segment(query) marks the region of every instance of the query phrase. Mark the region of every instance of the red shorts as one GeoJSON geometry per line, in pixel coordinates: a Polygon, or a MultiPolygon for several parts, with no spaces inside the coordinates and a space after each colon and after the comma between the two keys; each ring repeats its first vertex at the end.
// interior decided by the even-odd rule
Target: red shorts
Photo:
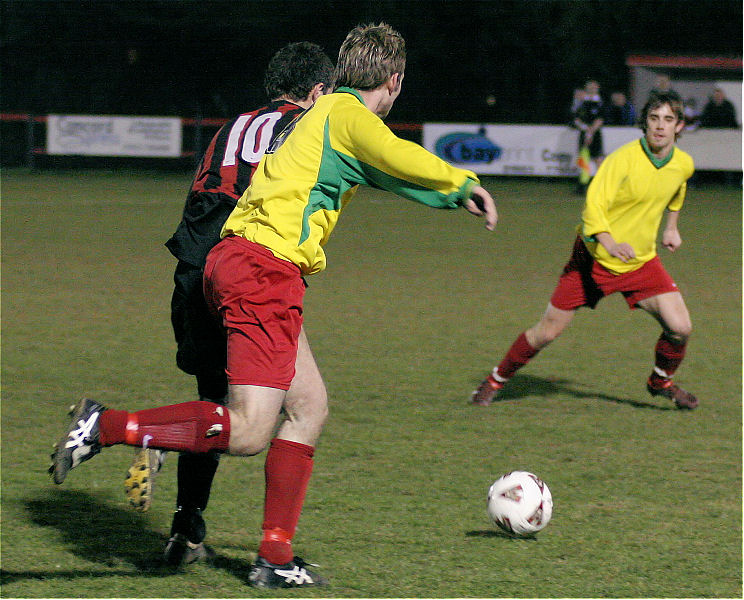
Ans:
{"type": "Polygon", "coordinates": [[[263,386],[287,390],[294,376],[298,339],[302,324],[302,305],[305,288],[305,283],[297,266],[274,256],[268,249],[238,236],[224,238],[207,256],[204,274],[204,294],[210,308],[220,315],[227,334],[227,377],[230,384],[263,386]]]}
{"type": "Polygon", "coordinates": [[[614,274],[594,260],[581,239],[577,237],[571,257],[566,265],[550,300],[552,305],[563,310],[571,310],[584,306],[594,308],[601,298],[616,292],[621,292],[630,308],[634,309],[640,301],[663,293],[679,291],[675,283],[663,266],[658,255],[636,270],[621,274],[614,274]]]}

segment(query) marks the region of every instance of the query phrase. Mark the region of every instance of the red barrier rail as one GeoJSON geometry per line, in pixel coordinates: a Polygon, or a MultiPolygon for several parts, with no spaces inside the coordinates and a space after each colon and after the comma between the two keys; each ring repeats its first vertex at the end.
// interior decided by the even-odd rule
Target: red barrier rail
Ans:
{"type": "MultiPolygon", "coordinates": [[[[28,113],[0,113],[0,123],[25,123],[26,127],[25,138],[25,153],[26,163],[29,168],[34,166],[36,156],[43,156],[48,154],[44,146],[39,146],[36,142],[36,125],[45,126],[48,120],[47,115],[35,115],[28,113]]],[[[181,117],[182,127],[193,128],[192,139],[193,149],[182,151],[179,158],[200,158],[206,146],[213,133],[210,133],[208,137],[204,135],[203,128],[219,128],[230,120],[223,118],[199,118],[181,117]]],[[[419,123],[389,123],[388,126],[395,132],[411,134],[419,138],[423,130],[423,125],[419,123]]]]}
{"type": "MultiPolygon", "coordinates": [[[[182,118],[183,125],[188,126],[196,126],[198,125],[219,127],[230,121],[229,119],[217,118],[205,118],[201,119],[189,118],[182,118]]],[[[394,131],[400,131],[421,132],[423,129],[423,125],[419,123],[388,123],[389,128],[394,131]]]]}

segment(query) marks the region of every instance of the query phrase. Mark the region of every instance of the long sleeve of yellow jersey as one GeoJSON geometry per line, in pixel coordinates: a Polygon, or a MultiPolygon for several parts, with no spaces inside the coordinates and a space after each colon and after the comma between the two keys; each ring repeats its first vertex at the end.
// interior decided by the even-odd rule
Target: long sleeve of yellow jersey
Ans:
{"type": "Polygon", "coordinates": [[[470,189],[480,181],[474,172],[457,168],[452,166],[415,143],[398,138],[378,117],[365,108],[361,101],[340,101],[329,115],[328,132],[330,144],[344,168],[342,176],[348,180],[388,190],[405,198],[423,203],[436,208],[455,208],[470,196],[470,189]]]}

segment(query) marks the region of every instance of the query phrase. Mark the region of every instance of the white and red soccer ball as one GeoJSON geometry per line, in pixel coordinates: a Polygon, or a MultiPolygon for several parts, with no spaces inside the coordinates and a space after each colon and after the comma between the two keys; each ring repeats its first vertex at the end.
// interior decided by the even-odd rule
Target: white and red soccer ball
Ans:
{"type": "Polygon", "coordinates": [[[543,529],[549,522],[552,516],[553,503],[551,493],[546,483],[532,473],[524,471],[514,471],[504,475],[494,482],[489,489],[487,503],[487,512],[493,523],[505,531],[518,536],[523,536],[533,534],[543,529]]]}

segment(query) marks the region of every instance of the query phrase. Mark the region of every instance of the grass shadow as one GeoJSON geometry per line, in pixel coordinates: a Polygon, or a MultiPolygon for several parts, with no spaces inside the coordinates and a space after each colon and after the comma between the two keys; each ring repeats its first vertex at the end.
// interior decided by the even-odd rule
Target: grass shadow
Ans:
{"type": "MultiPolygon", "coordinates": [[[[30,522],[36,526],[56,529],[61,535],[60,546],[87,561],[99,564],[109,568],[101,571],[81,569],[61,571],[57,570],[42,571],[38,570],[10,571],[0,568],[0,584],[5,585],[19,580],[40,579],[83,579],[115,576],[132,577],[160,577],[174,575],[180,572],[163,564],[161,558],[168,537],[149,527],[146,519],[130,510],[113,505],[106,500],[81,491],[56,490],[45,497],[27,499],[24,504],[30,522]]],[[[247,584],[251,561],[223,556],[218,553],[210,565],[228,572],[247,584]]]]}
{"type": "Polygon", "coordinates": [[[534,534],[532,534],[521,536],[516,535],[497,529],[490,529],[488,530],[472,530],[465,533],[467,537],[499,538],[523,541],[536,541],[538,537],[534,534]]]}
{"type": "Polygon", "coordinates": [[[45,497],[29,499],[24,504],[33,525],[56,529],[61,535],[61,545],[86,560],[109,566],[119,566],[123,563],[133,565],[138,572],[144,573],[161,570],[151,558],[161,552],[166,540],[164,535],[149,528],[147,521],[133,511],[116,506],[91,494],[77,490],[56,490],[45,497]]]}
{"type": "Polygon", "coordinates": [[[570,379],[558,377],[542,378],[527,374],[516,374],[499,393],[497,402],[523,399],[527,397],[548,397],[563,394],[569,395],[579,399],[599,400],[612,403],[628,405],[637,408],[663,411],[676,410],[672,405],[662,405],[633,398],[611,395],[591,390],[581,389],[580,385],[570,379]]]}

